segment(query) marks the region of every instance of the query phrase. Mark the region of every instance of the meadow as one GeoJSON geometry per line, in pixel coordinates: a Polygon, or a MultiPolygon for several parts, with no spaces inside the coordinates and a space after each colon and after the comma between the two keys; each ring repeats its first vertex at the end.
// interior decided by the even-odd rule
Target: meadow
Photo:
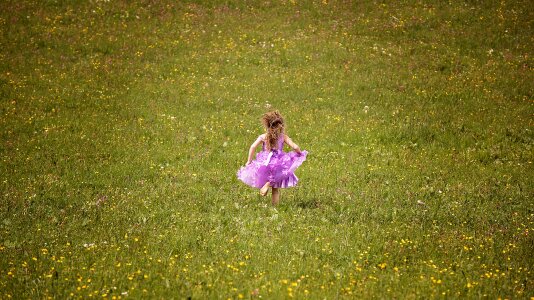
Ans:
{"type": "Polygon", "coordinates": [[[290,0],[242,1],[4,0],[0,4],[0,299],[126,298],[175,299],[410,299],[449,298],[532,299],[534,295],[534,174],[533,170],[534,12],[531,0],[467,1],[290,0]],[[236,171],[246,162],[248,147],[263,130],[258,119],[269,109],[280,109],[286,120],[288,136],[311,154],[297,172],[299,186],[283,191],[278,207],[236,179],[236,171]]]}

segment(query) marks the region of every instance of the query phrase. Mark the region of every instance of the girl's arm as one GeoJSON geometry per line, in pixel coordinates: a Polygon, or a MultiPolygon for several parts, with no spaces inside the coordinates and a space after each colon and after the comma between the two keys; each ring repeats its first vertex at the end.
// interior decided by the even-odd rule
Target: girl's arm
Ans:
{"type": "Polygon", "coordinates": [[[298,153],[299,153],[300,155],[301,151],[298,145],[293,142],[289,137],[290,136],[284,135],[284,139],[285,143],[286,143],[294,150],[298,153]]]}
{"type": "Polygon", "coordinates": [[[250,147],[247,161],[246,165],[250,164],[252,160],[256,150],[257,146],[262,142],[264,138],[264,134],[261,134],[256,140],[250,147]]]}

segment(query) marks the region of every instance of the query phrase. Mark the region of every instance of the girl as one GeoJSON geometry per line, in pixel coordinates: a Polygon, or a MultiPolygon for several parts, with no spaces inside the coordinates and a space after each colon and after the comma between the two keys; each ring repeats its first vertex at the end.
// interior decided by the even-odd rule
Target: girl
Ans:
{"type": "Polygon", "coordinates": [[[299,180],[293,172],[306,160],[307,151],[301,151],[298,145],[293,142],[285,133],[284,128],[284,119],[278,111],[273,111],[264,114],[261,120],[266,132],[258,137],[249,150],[248,159],[246,165],[237,172],[237,177],[246,184],[256,188],[260,188],[260,194],[265,197],[270,187],[272,190],[272,204],[277,206],[280,196],[279,188],[285,188],[295,186],[299,180]],[[255,160],[252,160],[256,147],[262,142],[262,151],[257,154],[255,160]],[[294,151],[286,153],[283,150],[284,143],[288,144],[294,151]]]}

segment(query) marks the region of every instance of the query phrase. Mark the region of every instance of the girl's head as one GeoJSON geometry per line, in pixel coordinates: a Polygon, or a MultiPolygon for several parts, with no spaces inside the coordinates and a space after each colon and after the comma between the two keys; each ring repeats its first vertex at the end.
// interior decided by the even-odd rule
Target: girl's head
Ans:
{"type": "Polygon", "coordinates": [[[277,142],[279,138],[284,132],[285,123],[283,118],[279,111],[275,110],[276,111],[271,111],[264,114],[261,119],[262,123],[266,130],[267,134],[266,138],[268,149],[277,148],[277,142]]]}

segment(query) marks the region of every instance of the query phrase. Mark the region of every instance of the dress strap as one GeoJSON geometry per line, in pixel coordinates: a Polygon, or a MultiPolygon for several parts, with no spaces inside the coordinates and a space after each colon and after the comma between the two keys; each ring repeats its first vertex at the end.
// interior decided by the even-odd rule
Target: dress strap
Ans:
{"type": "Polygon", "coordinates": [[[283,150],[284,142],[284,134],[281,134],[280,138],[279,136],[278,145],[278,150],[282,151],[283,150]]]}

